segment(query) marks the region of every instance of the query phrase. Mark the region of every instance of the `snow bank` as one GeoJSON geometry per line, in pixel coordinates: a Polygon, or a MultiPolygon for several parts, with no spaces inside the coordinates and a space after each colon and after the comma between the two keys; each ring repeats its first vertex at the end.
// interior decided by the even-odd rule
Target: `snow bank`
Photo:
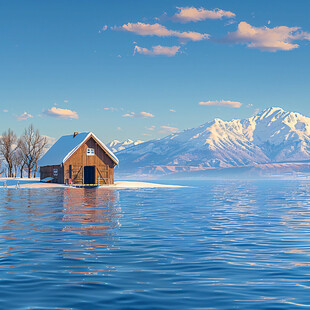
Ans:
{"type": "MultiPolygon", "coordinates": [[[[117,188],[168,188],[176,188],[181,187],[183,186],[172,185],[158,184],[154,183],[140,182],[120,181],[116,182],[115,181],[115,185],[111,185],[117,188]]],[[[112,187],[110,186],[101,186],[104,187],[112,187]]]]}
{"type": "MultiPolygon", "coordinates": [[[[6,182],[7,188],[16,188],[18,183],[20,188],[68,188],[70,187],[62,184],[48,183],[42,183],[37,179],[25,179],[15,178],[17,179],[0,178],[0,190],[6,182]]],[[[130,188],[134,189],[143,188],[178,188],[182,186],[160,184],[143,182],[127,181],[118,181],[113,185],[107,185],[99,187],[101,188],[109,188],[113,189],[116,188],[125,189],[130,188]]]]}

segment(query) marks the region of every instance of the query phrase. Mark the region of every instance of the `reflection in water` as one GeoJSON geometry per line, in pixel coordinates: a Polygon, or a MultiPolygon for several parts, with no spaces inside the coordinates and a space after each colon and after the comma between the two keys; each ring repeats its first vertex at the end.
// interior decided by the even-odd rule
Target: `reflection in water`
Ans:
{"type": "Polygon", "coordinates": [[[117,193],[112,190],[98,189],[69,189],[64,192],[64,207],[63,212],[64,214],[63,221],[71,222],[76,225],[67,226],[62,230],[69,232],[92,235],[100,235],[104,234],[106,230],[114,228],[120,225],[118,220],[119,218],[120,208],[115,208],[115,202],[117,193]]]}
{"type": "MultiPolygon", "coordinates": [[[[14,246],[1,248],[0,259],[10,256],[14,253],[22,253],[30,258],[17,262],[13,260],[10,264],[10,269],[17,270],[31,264],[32,260],[38,260],[38,265],[46,263],[49,252],[56,250],[66,273],[86,275],[97,274],[117,270],[112,266],[106,266],[92,271],[91,261],[98,261],[112,249],[116,240],[115,231],[120,225],[120,207],[117,206],[119,193],[108,189],[94,189],[38,190],[28,189],[19,191],[11,190],[3,192],[3,201],[0,220],[1,230],[1,237],[4,242],[15,240],[14,246]],[[76,266],[75,260],[86,262],[76,266]],[[39,244],[39,251],[32,251],[37,248],[36,244],[39,244]],[[23,195],[20,200],[17,194],[23,195]],[[83,236],[77,238],[76,234],[83,236]]],[[[75,278],[76,282],[84,279],[75,278]]],[[[33,272],[38,272],[37,266],[33,272]]]]}
{"type": "Polygon", "coordinates": [[[0,309],[89,309],[116,308],[201,309],[207,306],[213,309],[278,309],[302,307],[309,307],[310,245],[310,197],[309,182],[284,182],[236,181],[194,182],[189,187],[177,189],[112,190],[108,189],[61,189],[37,190],[33,189],[0,191],[0,309]]]}
{"type": "MultiPolygon", "coordinates": [[[[90,257],[97,258],[105,253],[102,251],[110,250],[113,246],[116,238],[113,231],[116,228],[120,226],[119,217],[120,219],[120,207],[117,207],[116,204],[118,193],[113,190],[105,189],[70,189],[64,191],[63,210],[63,216],[62,221],[66,223],[62,230],[64,232],[82,235],[85,236],[77,241],[73,236],[71,241],[67,240],[70,247],[63,249],[65,258],[82,260],[90,257]]],[[[107,269],[114,270],[112,267],[107,269]]]]}

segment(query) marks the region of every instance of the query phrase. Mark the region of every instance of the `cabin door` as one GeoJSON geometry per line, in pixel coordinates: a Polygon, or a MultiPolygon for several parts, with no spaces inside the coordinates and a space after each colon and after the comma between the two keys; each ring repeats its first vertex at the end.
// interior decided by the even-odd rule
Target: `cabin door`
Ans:
{"type": "Polygon", "coordinates": [[[95,166],[84,166],[84,184],[95,184],[95,166]]]}

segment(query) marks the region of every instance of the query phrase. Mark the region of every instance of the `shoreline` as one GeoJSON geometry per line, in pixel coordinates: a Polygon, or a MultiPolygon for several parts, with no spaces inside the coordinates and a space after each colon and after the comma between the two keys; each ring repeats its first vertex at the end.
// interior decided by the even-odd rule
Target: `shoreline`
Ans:
{"type": "MultiPolygon", "coordinates": [[[[34,189],[63,188],[74,189],[79,187],[69,186],[64,184],[50,183],[44,183],[40,182],[39,178],[28,179],[26,178],[0,178],[0,189],[34,189]],[[6,184],[6,187],[3,185],[6,184]]],[[[148,182],[134,181],[117,181],[112,185],[103,185],[96,188],[101,189],[101,188],[106,189],[130,189],[151,188],[180,188],[185,186],[173,185],[161,184],[148,182]]]]}

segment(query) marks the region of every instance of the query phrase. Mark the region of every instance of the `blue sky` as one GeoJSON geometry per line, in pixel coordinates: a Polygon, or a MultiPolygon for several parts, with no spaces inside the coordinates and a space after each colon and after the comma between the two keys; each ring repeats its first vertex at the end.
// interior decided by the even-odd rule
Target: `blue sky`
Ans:
{"type": "Polygon", "coordinates": [[[216,117],[225,119],[249,117],[259,110],[272,106],[277,106],[309,116],[310,28],[309,16],[310,1],[301,0],[289,1],[268,0],[184,1],[136,1],[82,1],[78,0],[54,1],[1,1],[0,20],[1,45],[0,50],[0,132],[10,127],[19,134],[32,122],[43,134],[57,138],[74,131],[93,131],[106,142],[115,139],[122,140],[128,138],[147,140],[163,136],[175,131],[197,126],[216,117]]]}

